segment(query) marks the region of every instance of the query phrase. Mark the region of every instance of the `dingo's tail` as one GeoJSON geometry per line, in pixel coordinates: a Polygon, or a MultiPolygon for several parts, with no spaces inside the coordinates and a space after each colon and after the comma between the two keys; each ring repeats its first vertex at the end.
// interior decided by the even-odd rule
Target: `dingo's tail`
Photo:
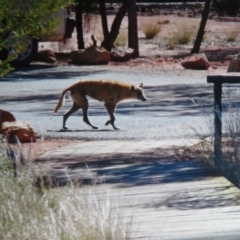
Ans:
{"type": "Polygon", "coordinates": [[[65,89],[62,93],[62,94],[59,99],[59,101],[54,111],[55,113],[60,109],[62,108],[65,102],[65,96],[66,92],[70,90],[68,87],[67,89],[65,89]]]}

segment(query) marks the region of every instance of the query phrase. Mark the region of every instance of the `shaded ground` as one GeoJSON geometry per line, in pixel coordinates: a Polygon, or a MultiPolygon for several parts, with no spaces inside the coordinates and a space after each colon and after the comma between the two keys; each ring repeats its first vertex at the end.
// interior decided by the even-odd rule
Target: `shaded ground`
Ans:
{"type": "Polygon", "coordinates": [[[239,239],[239,229],[238,224],[240,191],[225,179],[217,174],[212,168],[200,161],[178,161],[171,159],[175,149],[181,146],[178,141],[168,140],[170,141],[144,141],[140,142],[118,141],[108,141],[82,142],[45,154],[35,162],[43,164],[55,179],[62,184],[70,179],[75,179],[97,190],[102,200],[101,190],[107,191],[107,196],[121,201],[120,207],[121,211],[125,210],[129,213],[134,212],[131,218],[130,239],[185,239],[239,239]]]}

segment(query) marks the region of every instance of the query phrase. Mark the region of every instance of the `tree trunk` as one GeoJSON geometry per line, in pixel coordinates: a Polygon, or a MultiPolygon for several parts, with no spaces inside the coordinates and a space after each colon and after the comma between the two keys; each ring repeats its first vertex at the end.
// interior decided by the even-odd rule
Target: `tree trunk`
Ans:
{"type": "Polygon", "coordinates": [[[84,43],[83,33],[83,29],[82,12],[82,5],[81,0],[78,0],[77,3],[75,10],[76,12],[76,25],[77,35],[78,49],[83,49],[85,48],[84,43]]]}
{"type": "Polygon", "coordinates": [[[128,43],[129,47],[134,49],[134,53],[133,53],[132,57],[135,58],[139,57],[139,53],[138,36],[137,18],[136,5],[136,0],[129,0],[128,15],[128,43]]]}
{"type": "MultiPolygon", "coordinates": [[[[112,24],[110,33],[109,34],[110,43],[111,47],[112,48],[115,41],[119,33],[120,28],[121,24],[122,21],[127,11],[128,7],[128,0],[124,0],[112,24]]],[[[106,43],[105,38],[104,40],[101,44],[101,46],[106,48],[106,43]]]]}
{"type": "Polygon", "coordinates": [[[202,18],[198,32],[194,45],[193,49],[191,50],[191,54],[198,53],[199,53],[200,47],[204,36],[205,30],[205,28],[207,21],[209,15],[210,7],[211,0],[206,0],[204,8],[202,14],[202,18]]]}
{"type": "Polygon", "coordinates": [[[111,44],[109,32],[108,27],[107,16],[106,12],[105,1],[103,0],[99,0],[101,14],[102,26],[104,38],[104,48],[105,46],[106,50],[111,51],[111,44]]]}
{"type": "Polygon", "coordinates": [[[128,0],[124,0],[112,24],[110,33],[110,37],[112,45],[115,41],[119,33],[120,27],[123,19],[127,11],[128,7],[128,0]]]}

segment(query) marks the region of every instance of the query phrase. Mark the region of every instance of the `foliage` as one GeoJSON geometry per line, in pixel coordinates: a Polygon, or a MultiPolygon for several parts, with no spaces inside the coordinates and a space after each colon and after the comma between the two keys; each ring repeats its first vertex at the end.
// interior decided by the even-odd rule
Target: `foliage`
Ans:
{"type": "Polygon", "coordinates": [[[151,21],[140,24],[142,25],[141,27],[144,34],[147,39],[152,39],[161,31],[161,27],[158,23],[150,22],[151,21]]]}
{"type": "Polygon", "coordinates": [[[114,45],[115,47],[126,46],[127,42],[127,34],[123,32],[120,32],[117,37],[117,38],[114,43],[114,45]]]}
{"type": "Polygon", "coordinates": [[[52,14],[56,12],[61,8],[70,4],[73,0],[12,0],[8,1],[4,0],[0,0],[0,7],[1,5],[0,14],[0,51],[11,48],[15,51],[10,51],[6,59],[0,63],[0,75],[6,74],[10,69],[5,65],[16,57],[24,48],[24,44],[27,38],[35,38],[37,39],[52,32],[57,26],[57,21],[52,14]]]}
{"type": "Polygon", "coordinates": [[[10,65],[9,63],[5,62],[4,62],[0,60],[0,77],[7,75],[9,72],[13,70],[13,69],[10,65]]]}

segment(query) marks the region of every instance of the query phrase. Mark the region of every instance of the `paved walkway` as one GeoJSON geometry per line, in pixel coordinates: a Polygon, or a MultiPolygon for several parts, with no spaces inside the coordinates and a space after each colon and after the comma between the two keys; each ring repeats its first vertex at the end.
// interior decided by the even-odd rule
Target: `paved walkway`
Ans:
{"type": "Polygon", "coordinates": [[[194,139],[184,143],[178,140],[168,141],[144,141],[140,142],[122,141],[97,141],[81,142],[58,149],[54,151],[46,153],[36,162],[47,163],[56,179],[60,182],[66,181],[66,172],[69,178],[78,178],[85,183],[92,182],[105,182],[94,187],[100,192],[109,190],[111,199],[118,199],[121,194],[121,208],[133,213],[133,223],[131,229],[132,239],[217,239],[240,239],[239,217],[240,213],[240,191],[227,181],[224,177],[220,176],[207,165],[197,160],[185,161],[176,161],[173,157],[175,150],[183,146],[194,144],[194,139]]]}

